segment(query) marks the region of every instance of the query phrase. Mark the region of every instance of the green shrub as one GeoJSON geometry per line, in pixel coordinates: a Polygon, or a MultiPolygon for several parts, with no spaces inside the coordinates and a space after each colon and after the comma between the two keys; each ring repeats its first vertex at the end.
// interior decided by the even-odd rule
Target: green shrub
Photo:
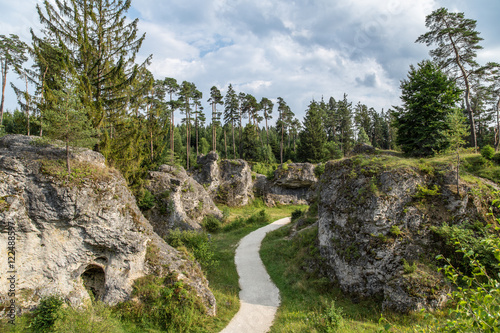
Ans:
{"type": "Polygon", "coordinates": [[[422,199],[428,197],[436,196],[441,194],[439,191],[440,189],[438,185],[434,185],[431,189],[426,186],[417,185],[417,193],[413,196],[418,199],[422,199]]]}
{"type": "Polygon", "coordinates": [[[215,217],[210,215],[205,217],[202,223],[202,225],[206,231],[210,232],[214,232],[214,233],[219,231],[221,227],[221,221],[215,217]]]}
{"type": "Polygon", "coordinates": [[[33,313],[33,319],[30,325],[34,332],[49,332],[52,328],[58,317],[57,314],[63,303],[60,297],[54,296],[50,296],[41,300],[38,306],[33,313]]]}
{"type": "Polygon", "coordinates": [[[495,153],[493,156],[492,160],[497,164],[500,164],[500,153],[495,153]]]}
{"type": "Polygon", "coordinates": [[[495,152],[494,148],[489,145],[486,145],[480,150],[481,156],[488,160],[491,160],[493,157],[495,153],[495,152]]]}
{"type": "Polygon", "coordinates": [[[124,319],[131,321],[144,328],[144,331],[150,332],[152,328],[164,332],[194,332],[194,326],[204,318],[204,309],[200,301],[195,292],[181,281],[177,281],[176,277],[172,275],[167,277],[146,276],[138,279],[134,283],[132,296],[136,299],[120,304],[118,307],[124,319]]]}
{"type": "Polygon", "coordinates": [[[146,210],[150,209],[154,207],[156,202],[155,196],[149,191],[149,190],[145,189],[141,191],[138,199],[137,202],[138,207],[142,209],[142,210],[146,210]]]}
{"type": "Polygon", "coordinates": [[[404,274],[410,274],[415,272],[417,268],[416,262],[414,262],[410,265],[406,260],[407,259],[402,258],[404,274]]]}
{"type": "Polygon", "coordinates": [[[323,163],[319,163],[314,169],[314,173],[317,178],[320,178],[323,173],[324,173],[325,169],[325,164],[323,163]]]}
{"type": "Polygon", "coordinates": [[[314,325],[318,331],[328,333],[341,332],[344,327],[343,308],[335,306],[335,302],[333,300],[329,308],[327,308],[325,312],[315,316],[313,318],[314,325]]]}
{"type": "Polygon", "coordinates": [[[101,302],[97,302],[82,308],[76,309],[69,306],[60,310],[58,314],[58,320],[54,323],[53,332],[70,333],[93,333],[97,332],[116,333],[122,333],[124,331],[119,320],[110,307],[101,302]]]}
{"type": "Polygon", "coordinates": [[[390,231],[391,234],[396,237],[400,236],[402,233],[399,227],[397,226],[391,226],[390,231]]]}
{"type": "Polygon", "coordinates": [[[223,227],[224,232],[235,230],[249,225],[254,225],[267,224],[271,222],[271,217],[267,214],[265,209],[263,209],[255,213],[248,218],[247,219],[241,218],[242,217],[236,219],[229,224],[223,227]]]}
{"type": "Polygon", "coordinates": [[[176,248],[185,247],[191,252],[194,257],[204,268],[213,267],[218,265],[218,261],[214,259],[214,252],[212,243],[210,241],[208,234],[204,232],[199,232],[192,230],[186,230],[182,231],[177,229],[170,232],[166,239],[167,243],[176,248]]]}
{"type": "Polygon", "coordinates": [[[292,222],[298,219],[304,215],[304,211],[301,210],[301,209],[297,209],[293,211],[291,215],[291,220],[292,222]]]}

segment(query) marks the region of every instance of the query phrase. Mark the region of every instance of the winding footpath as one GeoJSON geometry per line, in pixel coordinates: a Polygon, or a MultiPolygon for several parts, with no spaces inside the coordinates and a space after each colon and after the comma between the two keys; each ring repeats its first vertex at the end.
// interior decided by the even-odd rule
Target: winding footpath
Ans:
{"type": "Polygon", "coordinates": [[[280,303],[280,298],[278,289],[271,280],[260,258],[259,251],[261,243],[267,233],[277,229],[289,223],[291,218],[284,218],[274,222],[251,233],[244,237],[240,242],[235,254],[235,260],[237,271],[239,276],[240,294],[240,309],[227,326],[221,333],[260,333],[268,332],[271,326],[280,303]]]}

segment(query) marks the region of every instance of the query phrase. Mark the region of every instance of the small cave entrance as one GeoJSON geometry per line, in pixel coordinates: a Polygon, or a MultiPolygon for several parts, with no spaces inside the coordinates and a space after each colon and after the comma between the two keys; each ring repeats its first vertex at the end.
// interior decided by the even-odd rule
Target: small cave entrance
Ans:
{"type": "Polygon", "coordinates": [[[95,301],[103,299],[105,288],[105,273],[102,267],[95,265],[89,265],[81,275],[83,282],[85,288],[86,288],[90,295],[95,301]]]}

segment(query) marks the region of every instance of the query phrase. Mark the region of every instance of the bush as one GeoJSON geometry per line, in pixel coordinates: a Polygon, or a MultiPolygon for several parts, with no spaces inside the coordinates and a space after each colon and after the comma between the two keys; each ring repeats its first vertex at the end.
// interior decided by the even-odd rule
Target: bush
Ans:
{"type": "Polygon", "coordinates": [[[256,225],[267,224],[272,221],[271,220],[270,216],[266,213],[265,209],[262,209],[248,218],[246,219],[242,218],[238,218],[236,219],[232,222],[224,227],[223,229],[225,232],[230,231],[244,227],[250,225],[256,225]]]}
{"type": "Polygon", "coordinates": [[[301,209],[297,209],[293,211],[291,215],[291,221],[294,221],[298,219],[304,215],[304,211],[301,210],[301,209]]]}
{"type": "Polygon", "coordinates": [[[323,163],[319,163],[314,169],[314,173],[317,178],[320,178],[323,173],[324,173],[325,169],[325,164],[323,163]]]}
{"type": "Polygon", "coordinates": [[[199,232],[192,230],[187,231],[187,230],[182,231],[177,229],[170,232],[166,239],[167,243],[174,247],[179,248],[184,247],[189,250],[197,261],[205,268],[217,266],[218,265],[218,261],[214,259],[214,252],[212,243],[210,241],[208,234],[204,232],[199,232]]]}
{"type": "Polygon", "coordinates": [[[137,201],[137,206],[143,210],[146,210],[150,209],[154,207],[156,202],[154,195],[149,191],[149,190],[145,189],[140,192],[139,198],[137,201]]]}
{"type": "Polygon", "coordinates": [[[165,332],[192,332],[195,325],[202,320],[204,313],[204,309],[194,291],[172,275],[167,277],[146,276],[138,279],[134,283],[132,296],[137,300],[128,301],[118,306],[118,307],[124,318],[144,327],[149,333],[151,328],[165,332]]]}
{"type": "Polygon", "coordinates": [[[495,152],[494,148],[489,145],[487,145],[483,147],[480,152],[483,157],[488,160],[491,160],[493,157],[495,153],[495,152]]]}
{"type": "Polygon", "coordinates": [[[61,310],[58,314],[59,318],[54,325],[53,332],[69,333],[92,333],[96,332],[117,333],[124,332],[117,317],[108,306],[101,302],[94,303],[80,309],[75,309],[69,306],[61,310]]]}
{"type": "Polygon", "coordinates": [[[214,232],[214,233],[219,231],[221,227],[221,221],[215,217],[210,215],[205,217],[202,223],[202,225],[206,231],[210,232],[214,232]]]}
{"type": "Polygon", "coordinates": [[[496,153],[494,154],[492,159],[495,163],[500,164],[500,153],[496,153]]]}
{"type": "Polygon", "coordinates": [[[344,327],[343,311],[342,307],[336,307],[334,301],[332,301],[331,305],[325,312],[315,316],[313,318],[314,323],[318,331],[328,333],[341,332],[344,327]]]}
{"type": "Polygon", "coordinates": [[[63,302],[59,297],[55,296],[49,296],[49,297],[42,299],[33,314],[33,319],[30,325],[34,332],[48,332],[52,330],[52,328],[58,317],[57,314],[63,303],[63,302]]]}

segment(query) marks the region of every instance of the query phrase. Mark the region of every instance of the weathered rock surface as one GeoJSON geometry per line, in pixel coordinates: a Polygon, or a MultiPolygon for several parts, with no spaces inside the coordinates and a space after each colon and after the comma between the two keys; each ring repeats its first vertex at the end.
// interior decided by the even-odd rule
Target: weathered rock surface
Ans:
{"type": "Polygon", "coordinates": [[[223,160],[218,163],[218,156],[214,151],[206,155],[198,157],[197,162],[200,168],[195,170],[192,177],[205,187],[212,197],[214,201],[225,204],[229,206],[243,206],[249,203],[253,198],[253,183],[251,169],[247,162],[241,159],[233,160],[223,160]]]}
{"type": "Polygon", "coordinates": [[[470,192],[472,186],[461,181],[459,194],[454,185],[455,174],[448,169],[428,173],[413,167],[385,167],[382,162],[358,157],[328,163],[318,185],[319,205],[318,235],[321,255],[326,259],[330,279],[336,280],[344,292],[351,294],[353,298],[376,297],[383,300],[382,307],[401,312],[410,312],[424,308],[435,309],[444,305],[449,289],[442,276],[428,266],[438,252],[439,244],[432,238],[431,225],[439,226],[446,222],[450,224],[487,219],[488,205],[470,192]],[[405,264],[412,269],[404,270],[405,264]]]}
{"type": "Polygon", "coordinates": [[[312,186],[316,184],[318,180],[314,172],[315,165],[308,163],[289,163],[284,168],[281,164],[274,173],[274,179],[268,180],[264,175],[257,175],[254,185],[254,190],[258,196],[262,197],[267,206],[273,206],[277,204],[307,204],[310,190],[312,186]]]}
{"type": "MultiPolygon", "coordinates": [[[[105,167],[103,155],[87,150],[72,151],[75,172],[77,176],[70,180],[59,173],[65,167],[57,161],[64,158],[65,150],[54,146],[39,147],[30,144],[32,137],[14,135],[0,138],[0,258],[5,265],[13,255],[8,253],[8,230],[15,232],[15,260],[12,264],[13,273],[6,269],[0,270],[0,281],[7,281],[8,276],[14,274],[16,278],[16,303],[18,309],[25,309],[37,304],[41,297],[52,294],[59,294],[76,306],[90,299],[89,290],[106,303],[113,304],[130,298],[134,279],[150,274],[163,275],[174,273],[194,289],[202,299],[210,315],[215,314],[215,300],[198,265],[164,242],[156,233],[141,213],[122,176],[115,170],[105,167]]],[[[10,300],[8,283],[0,283],[0,302],[4,303],[10,300]]]]}
{"type": "Polygon", "coordinates": [[[211,215],[222,220],[222,213],[216,206],[204,187],[187,174],[183,168],[166,165],[161,165],[158,171],[150,172],[146,188],[155,196],[156,200],[155,206],[144,212],[145,217],[151,222],[156,233],[163,237],[167,235],[169,231],[174,229],[191,230],[200,230],[204,216],[211,215]]]}

